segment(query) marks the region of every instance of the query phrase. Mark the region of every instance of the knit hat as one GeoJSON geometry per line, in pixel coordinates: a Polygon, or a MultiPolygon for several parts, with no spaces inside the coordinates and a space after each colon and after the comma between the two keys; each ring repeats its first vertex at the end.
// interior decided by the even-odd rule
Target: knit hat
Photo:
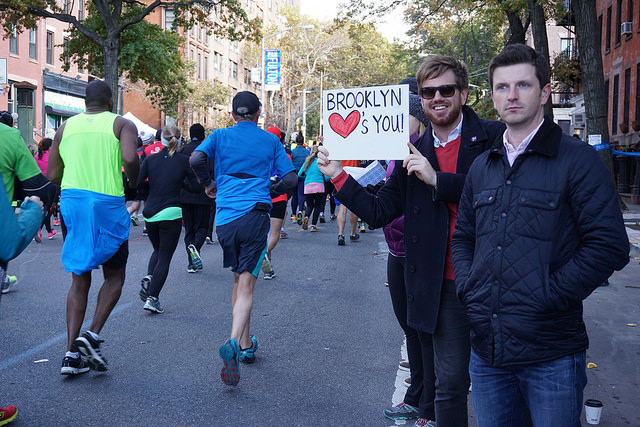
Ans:
{"type": "Polygon", "coordinates": [[[236,116],[246,117],[253,114],[257,113],[260,108],[262,104],[258,98],[254,93],[247,91],[243,91],[237,93],[234,97],[232,102],[232,106],[233,112],[236,116]]]}
{"type": "Polygon", "coordinates": [[[276,127],[272,126],[268,128],[267,127],[266,131],[273,134],[280,139],[282,134],[280,130],[276,127]]]}
{"type": "Polygon", "coordinates": [[[409,85],[409,92],[412,94],[418,94],[418,88],[417,79],[414,77],[409,77],[404,79],[399,83],[400,85],[407,84],[409,85]]]}
{"type": "Polygon", "coordinates": [[[429,120],[425,115],[424,110],[422,106],[420,97],[417,95],[409,94],[409,99],[410,115],[416,118],[422,122],[425,126],[429,126],[429,120]]]}
{"type": "Polygon", "coordinates": [[[189,130],[190,140],[193,141],[200,141],[204,140],[205,136],[205,130],[203,126],[199,123],[196,123],[191,126],[189,130]]]}
{"type": "Polygon", "coordinates": [[[148,131],[144,130],[142,130],[139,135],[143,145],[148,145],[152,143],[153,143],[154,138],[154,134],[148,131]]]}

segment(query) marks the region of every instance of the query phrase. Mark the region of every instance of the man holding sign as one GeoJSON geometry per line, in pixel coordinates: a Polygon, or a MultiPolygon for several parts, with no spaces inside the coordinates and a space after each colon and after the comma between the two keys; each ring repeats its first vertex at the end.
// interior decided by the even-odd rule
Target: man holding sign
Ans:
{"type": "Polygon", "coordinates": [[[433,55],[426,59],[416,74],[424,111],[431,124],[415,145],[408,144],[411,152],[402,162],[397,161],[393,173],[376,195],[369,193],[344,172],[337,161],[329,160],[329,152],[321,146],[318,161],[321,172],[330,177],[338,191],[336,197],[368,223],[378,229],[404,213],[406,262],[405,279],[407,294],[407,324],[418,332],[422,352],[423,384],[436,383],[435,396],[423,392],[419,402],[406,402],[384,412],[391,419],[407,419],[418,418],[416,425],[424,425],[436,419],[439,426],[467,426],[467,393],[469,385],[468,368],[470,347],[469,342],[469,328],[463,307],[456,297],[450,247],[451,237],[455,225],[457,206],[468,169],[475,158],[485,150],[505,127],[500,123],[479,119],[470,107],[465,106],[468,90],[468,75],[466,66],[452,57],[433,55]]]}

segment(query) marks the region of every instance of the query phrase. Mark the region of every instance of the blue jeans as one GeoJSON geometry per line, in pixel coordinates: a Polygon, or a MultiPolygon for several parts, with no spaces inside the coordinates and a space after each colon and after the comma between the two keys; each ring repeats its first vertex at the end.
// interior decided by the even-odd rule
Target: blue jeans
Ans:
{"type": "Polygon", "coordinates": [[[473,390],[472,395],[473,405],[479,427],[522,427],[522,412],[525,404],[530,408],[532,424],[537,427],[581,427],[580,417],[582,409],[583,391],[587,381],[584,351],[552,361],[529,365],[503,368],[492,366],[476,355],[472,349],[469,368],[473,390]]]}

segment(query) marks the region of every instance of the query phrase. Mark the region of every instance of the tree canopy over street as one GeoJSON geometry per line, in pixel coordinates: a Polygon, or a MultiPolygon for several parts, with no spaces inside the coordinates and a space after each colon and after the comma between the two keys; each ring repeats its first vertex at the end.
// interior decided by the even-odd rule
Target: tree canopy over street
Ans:
{"type": "Polygon", "coordinates": [[[185,99],[189,90],[185,82],[185,65],[179,56],[178,48],[182,40],[175,32],[178,28],[189,28],[198,22],[210,33],[233,40],[260,38],[260,19],[250,19],[236,0],[179,0],[173,1],[155,0],[146,4],[124,0],[91,0],[85,19],[79,19],[57,4],[56,0],[7,0],[0,3],[0,22],[4,27],[6,36],[15,30],[20,32],[27,28],[36,28],[40,18],[52,18],[71,25],[71,36],[66,45],[67,55],[81,67],[88,67],[91,73],[103,78],[113,91],[114,105],[118,105],[118,79],[123,76],[134,82],[141,79],[147,86],[147,95],[165,109],[171,110],[179,100],[185,99]],[[145,17],[161,8],[167,8],[173,15],[173,31],[166,31],[145,21],[145,17]]]}

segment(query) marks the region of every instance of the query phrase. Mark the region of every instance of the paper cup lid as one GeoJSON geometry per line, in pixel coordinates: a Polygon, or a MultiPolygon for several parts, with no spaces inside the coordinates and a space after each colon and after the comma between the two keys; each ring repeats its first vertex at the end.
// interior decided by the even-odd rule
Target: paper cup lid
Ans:
{"type": "Polygon", "coordinates": [[[594,407],[602,407],[603,405],[601,401],[594,399],[589,399],[585,401],[585,405],[587,406],[594,407]]]}

